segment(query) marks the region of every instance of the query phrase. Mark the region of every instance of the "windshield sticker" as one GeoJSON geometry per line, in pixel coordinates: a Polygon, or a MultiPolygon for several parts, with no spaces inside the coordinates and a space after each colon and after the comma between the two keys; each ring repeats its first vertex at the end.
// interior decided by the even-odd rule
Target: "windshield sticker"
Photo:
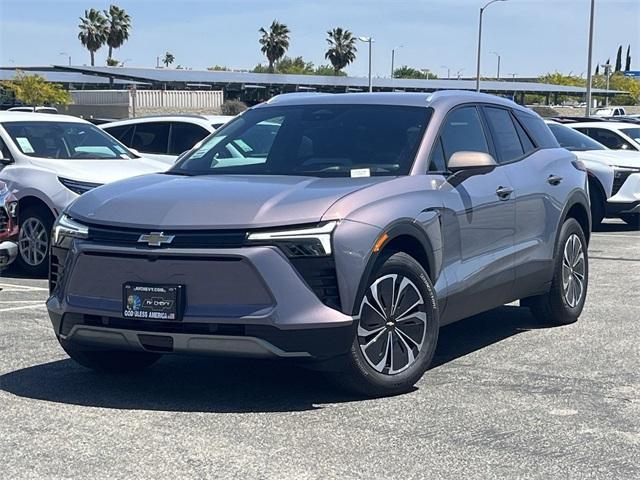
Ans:
{"type": "Polygon", "coordinates": [[[350,176],[353,178],[370,177],[370,169],[368,168],[363,168],[359,169],[351,169],[350,172],[350,176]]]}
{"type": "Polygon", "coordinates": [[[20,147],[24,154],[25,153],[34,153],[34,150],[27,137],[16,137],[16,140],[20,147]]]}

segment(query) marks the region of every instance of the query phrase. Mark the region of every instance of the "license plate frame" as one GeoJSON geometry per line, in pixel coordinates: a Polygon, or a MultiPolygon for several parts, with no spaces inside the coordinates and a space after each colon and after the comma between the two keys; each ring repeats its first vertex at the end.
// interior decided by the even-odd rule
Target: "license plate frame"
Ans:
{"type": "Polygon", "coordinates": [[[184,310],[185,289],[184,285],[174,284],[160,284],[136,282],[125,282],[122,287],[123,297],[123,302],[122,311],[124,319],[158,321],[172,321],[170,322],[182,321],[184,310]]]}

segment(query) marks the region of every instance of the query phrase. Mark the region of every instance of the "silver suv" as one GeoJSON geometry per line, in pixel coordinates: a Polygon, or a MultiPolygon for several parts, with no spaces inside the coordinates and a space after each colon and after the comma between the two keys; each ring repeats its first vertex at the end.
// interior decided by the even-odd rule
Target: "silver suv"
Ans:
{"type": "Polygon", "coordinates": [[[83,365],[97,370],[120,371],[149,366],[165,353],[181,353],[293,358],[331,371],[344,386],[368,395],[385,395],[406,391],[421,378],[432,360],[441,326],[519,299],[542,321],[558,325],[576,321],[582,310],[587,292],[590,219],[586,171],[572,153],[560,147],[540,116],[509,101],[489,95],[459,92],[441,92],[433,94],[295,94],[279,96],[242,114],[192,150],[167,173],[142,176],[91,190],[73,203],[54,225],[49,310],[56,336],[69,355],[83,365]]]}

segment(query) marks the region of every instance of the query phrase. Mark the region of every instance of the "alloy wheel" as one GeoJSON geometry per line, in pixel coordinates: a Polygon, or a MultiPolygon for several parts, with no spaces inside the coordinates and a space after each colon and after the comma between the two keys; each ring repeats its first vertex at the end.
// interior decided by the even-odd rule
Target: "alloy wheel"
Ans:
{"type": "Polygon", "coordinates": [[[42,222],[37,218],[31,217],[24,221],[21,227],[18,241],[20,254],[23,261],[30,266],[38,266],[43,262],[47,255],[49,243],[48,240],[48,233],[46,228],[42,222]]]}
{"type": "Polygon", "coordinates": [[[567,303],[571,308],[575,308],[581,301],[585,290],[585,273],[586,269],[584,252],[582,243],[576,234],[571,234],[567,240],[564,247],[562,270],[563,288],[564,297],[567,303]]]}
{"type": "Polygon", "coordinates": [[[359,347],[367,363],[376,371],[388,375],[394,375],[407,369],[415,362],[421,350],[425,340],[427,324],[427,317],[424,300],[418,288],[408,277],[398,274],[389,274],[376,279],[370,286],[361,303],[359,315],[358,336],[359,347]]]}

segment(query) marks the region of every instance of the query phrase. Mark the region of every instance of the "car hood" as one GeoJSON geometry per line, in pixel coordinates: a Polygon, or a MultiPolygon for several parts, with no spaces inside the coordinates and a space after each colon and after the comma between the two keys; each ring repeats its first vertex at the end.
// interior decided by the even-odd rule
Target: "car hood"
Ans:
{"type": "Polygon", "coordinates": [[[640,168],[640,152],[617,150],[590,150],[588,151],[575,151],[573,152],[579,160],[593,161],[605,164],[626,167],[633,167],[640,168]]]}
{"type": "Polygon", "coordinates": [[[165,174],[156,174],[138,177],[97,188],[79,197],[68,209],[69,215],[81,221],[96,224],[153,229],[195,229],[264,227],[318,222],[331,205],[346,195],[371,185],[385,181],[385,178],[318,178],[291,176],[238,176],[234,175],[184,176],[165,174]]]}
{"type": "Polygon", "coordinates": [[[165,171],[169,166],[165,163],[146,158],[103,160],[71,160],[37,159],[30,159],[31,163],[42,169],[50,170],[58,176],[84,182],[104,184],[140,175],[165,171]]]}

